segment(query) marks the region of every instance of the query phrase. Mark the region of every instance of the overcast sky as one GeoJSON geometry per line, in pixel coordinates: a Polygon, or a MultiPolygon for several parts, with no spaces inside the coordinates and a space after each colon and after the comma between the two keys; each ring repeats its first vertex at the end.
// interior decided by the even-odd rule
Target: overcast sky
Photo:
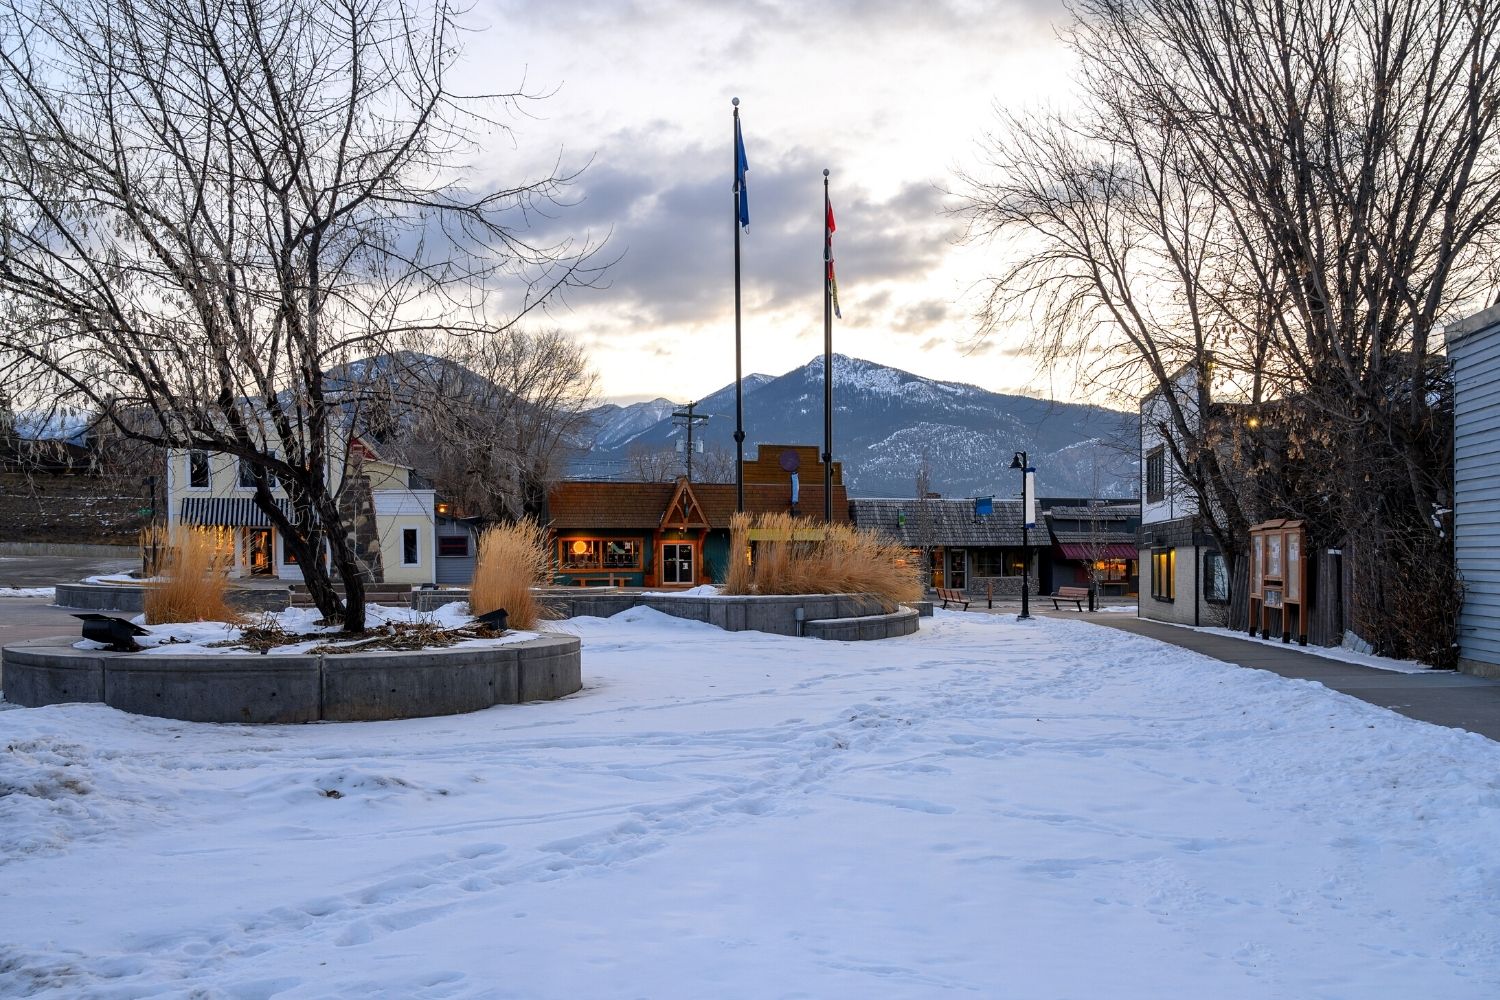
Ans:
{"type": "Polygon", "coordinates": [[[600,373],[602,394],[617,401],[665,396],[678,401],[702,397],[733,380],[732,97],[739,97],[748,158],[751,225],[742,242],[744,370],[780,375],[822,351],[822,169],[829,168],[838,232],[834,240],[843,321],[835,321],[834,350],[934,377],[1063,398],[1077,395],[1066,381],[1053,385],[1015,355],[1017,333],[972,347],[974,283],[995,251],[956,246],[960,222],[941,213],[955,167],[973,163],[976,139],[992,124],[994,104],[1065,103],[1070,60],[1054,34],[1065,10],[1053,0],[899,3],[886,0],[726,3],[608,0],[481,0],[470,18],[485,29],[469,39],[461,70],[464,85],[472,89],[549,91],[506,136],[487,138],[480,176],[506,185],[555,163],[588,167],[552,223],[562,231],[608,237],[610,253],[620,255],[605,288],[575,294],[546,320],[581,339],[600,373]]]}

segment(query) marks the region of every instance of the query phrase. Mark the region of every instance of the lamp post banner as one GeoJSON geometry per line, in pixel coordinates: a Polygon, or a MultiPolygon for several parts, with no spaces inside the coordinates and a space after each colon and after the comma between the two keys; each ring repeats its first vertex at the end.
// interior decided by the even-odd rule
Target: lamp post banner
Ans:
{"type": "Polygon", "coordinates": [[[1024,470],[1023,501],[1023,508],[1024,526],[1028,529],[1033,529],[1037,526],[1036,511],[1035,478],[1035,469],[1029,467],[1024,470]]]}

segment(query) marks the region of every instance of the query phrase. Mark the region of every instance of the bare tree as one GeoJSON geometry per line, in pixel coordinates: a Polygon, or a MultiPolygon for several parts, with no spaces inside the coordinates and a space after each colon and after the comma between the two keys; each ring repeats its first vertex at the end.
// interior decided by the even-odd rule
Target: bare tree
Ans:
{"type": "MultiPolygon", "coordinates": [[[[653,449],[643,446],[635,446],[628,452],[626,460],[626,475],[634,481],[647,482],[671,481],[688,473],[686,454],[670,449],[653,449]]],[[[735,456],[733,450],[722,444],[707,446],[703,452],[694,456],[692,464],[692,481],[698,483],[729,483],[734,481],[735,456]]]]}
{"type": "Polygon", "coordinates": [[[921,552],[924,590],[934,585],[934,579],[941,581],[943,576],[933,564],[936,541],[936,513],[931,499],[932,489],[931,464],[927,453],[924,449],[915,477],[915,501],[913,513],[914,522],[912,535],[921,552]]]}
{"type": "Polygon", "coordinates": [[[1027,248],[991,276],[980,319],[987,333],[1020,316],[1027,316],[1037,334],[1031,348],[1047,363],[1091,365],[1093,378],[1122,385],[1143,382],[1162,391],[1146,417],[1166,443],[1180,482],[1190,491],[1225,553],[1243,550],[1249,519],[1218,447],[1219,423],[1203,418],[1216,408],[1212,360],[1227,345],[1234,260],[1224,252],[1220,213],[1201,189],[1172,129],[1149,130],[1113,105],[1114,93],[1106,93],[1087,116],[1008,115],[986,141],[987,163],[982,173],[964,174],[962,211],[970,219],[970,240],[1009,235],[1027,248]]]}
{"type": "Polygon", "coordinates": [[[568,459],[581,451],[597,379],[581,346],[558,330],[533,335],[514,327],[493,336],[462,341],[443,359],[414,354],[388,359],[395,371],[368,385],[367,424],[376,429],[392,455],[415,468],[466,515],[509,522],[540,511],[549,485],[562,477],[568,459]]]}
{"type": "Polygon", "coordinates": [[[693,478],[695,482],[724,484],[734,482],[736,457],[733,448],[723,443],[717,443],[708,446],[703,453],[695,458],[693,478]]]}
{"type": "Polygon", "coordinates": [[[349,431],[362,416],[361,379],[326,375],[331,368],[406,348],[441,354],[456,340],[492,336],[563,288],[590,280],[592,248],[529,242],[526,213],[552,199],[568,179],[557,174],[496,190],[470,191],[460,168],[481,127],[504,127],[479,114],[528,99],[517,91],[477,103],[452,91],[448,76],[463,39],[449,1],[358,0],[0,0],[0,381],[16,399],[60,399],[99,412],[123,435],[167,448],[203,449],[238,456],[254,471],[256,505],[285,538],[321,611],[353,632],[364,626],[364,584],[339,503],[349,431]],[[145,411],[152,418],[144,426],[120,417],[145,411]],[[277,504],[272,483],[280,483],[289,504],[277,504]]]}
{"type": "Polygon", "coordinates": [[[683,472],[680,460],[676,453],[668,449],[654,449],[639,445],[631,447],[626,457],[626,474],[630,481],[641,482],[670,482],[683,472]]]}
{"type": "Polygon", "coordinates": [[[1168,355],[1198,365],[1197,421],[1245,438],[1212,393],[1232,385],[1232,400],[1256,405],[1267,426],[1247,441],[1196,441],[1176,427],[1204,474],[1205,511],[1224,510],[1212,527],[1225,552],[1243,547],[1233,485],[1222,456],[1238,448],[1260,457],[1270,445],[1283,456],[1268,483],[1272,512],[1301,517],[1358,553],[1354,627],[1383,651],[1446,663],[1453,655],[1458,594],[1443,516],[1451,495],[1449,387],[1434,332],[1441,321],[1494,295],[1494,249],[1500,215],[1500,5],[1465,0],[1081,0],[1069,38],[1080,59],[1087,109],[1074,121],[1024,116],[991,138],[992,169],[970,198],[977,232],[1024,231],[1042,247],[1041,265],[1016,264],[995,276],[993,303],[1040,302],[1046,328],[1078,338],[1100,336],[1161,388],[1168,355]]]}

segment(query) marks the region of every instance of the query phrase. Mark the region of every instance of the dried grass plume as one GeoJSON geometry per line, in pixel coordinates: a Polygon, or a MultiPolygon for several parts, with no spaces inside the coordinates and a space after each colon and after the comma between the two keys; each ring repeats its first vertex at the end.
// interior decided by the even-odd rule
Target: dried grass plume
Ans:
{"type": "Polygon", "coordinates": [[[491,527],[480,537],[474,576],[470,591],[470,612],[478,616],[504,607],[511,628],[527,631],[536,629],[542,621],[554,617],[552,610],[540,602],[533,588],[546,585],[552,579],[553,569],[547,529],[534,519],[526,518],[512,524],[491,527]]]}
{"type": "Polygon", "coordinates": [[[227,604],[228,576],[234,560],[232,529],[200,527],[180,527],[170,535],[153,526],[143,537],[142,548],[148,548],[154,539],[159,558],[159,579],[148,585],[144,598],[144,611],[147,624],[205,621],[237,622],[241,616],[227,604]]]}
{"type": "Polygon", "coordinates": [[[735,595],[874,593],[890,611],[903,602],[920,599],[923,593],[917,566],[906,548],[869,530],[863,530],[847,524],[825,524],[781,514],[760,515],[753,519],[738,513],[731,520],[730,558],[722,592],[735,595]]]}

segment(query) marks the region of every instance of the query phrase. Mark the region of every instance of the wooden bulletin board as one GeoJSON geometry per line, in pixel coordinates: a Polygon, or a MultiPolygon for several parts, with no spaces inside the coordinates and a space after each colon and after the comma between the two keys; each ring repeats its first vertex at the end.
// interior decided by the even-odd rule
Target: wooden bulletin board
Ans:
{"type": "Polygon", "coordinates": [[[1258,631],[1263,638],[1270,638],[1272,620],[1276,621],[1283,642],[1290,642],[1295,633],[1300,645],[1306,645],[1308,624],[1305,552],[1307,547],[1303,521],[1282,519],[1262,522],[1250,527],[1250,556],[1249,633],[1253,635],[1258,631]]]}

